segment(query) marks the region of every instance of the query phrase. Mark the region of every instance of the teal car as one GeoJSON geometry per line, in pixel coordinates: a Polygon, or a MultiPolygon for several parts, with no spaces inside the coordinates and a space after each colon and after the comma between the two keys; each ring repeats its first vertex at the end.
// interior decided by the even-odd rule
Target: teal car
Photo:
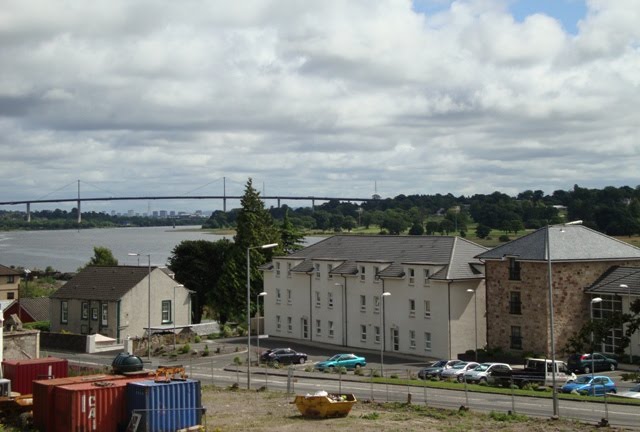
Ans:
{"type": "Polygon", "coordinates": [[[365,357],[357,356],[354,354],[336,354],[328,359],[328,360],[317,363],[314,367],[316,369],[322,371],[326,369],[332,369],[336,368],[343,367],[347,369],[355,369],[366,366],[366,361],[365,357]]]}

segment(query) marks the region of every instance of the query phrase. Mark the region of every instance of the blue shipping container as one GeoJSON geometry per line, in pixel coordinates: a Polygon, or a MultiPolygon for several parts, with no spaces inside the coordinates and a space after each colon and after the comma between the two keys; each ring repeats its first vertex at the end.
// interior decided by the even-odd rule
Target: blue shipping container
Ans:
{"type": "Polygon", "coordinates": [[[183,381],[156,382],[152,380],[146,380],[127,384],[126,392],[127,410],[127,416],[129,423],[134,414],[140,414],[140,420],[137,431],[156,432],[175,432],[176,430],[201,424],[202,413],[201,400],[201,381],[188,379],[183,381]]]}

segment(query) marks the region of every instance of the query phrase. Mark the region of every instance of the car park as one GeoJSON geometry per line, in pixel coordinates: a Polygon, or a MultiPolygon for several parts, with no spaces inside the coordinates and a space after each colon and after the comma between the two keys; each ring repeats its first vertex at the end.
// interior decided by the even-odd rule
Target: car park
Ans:
{"type": "Polygon", "coordinates": [[[606,393],[617,393],[617,388],[615,382],[606,376],[601,376],[581,375],[574,381],[567,383],[560,388],[563,393],[571,393],[575,391],[577,393],[595,396],[600,396],[606,393]]]}
{"type": "Polygon", "coordinates": [[[366,366],[366,360],[364,357],[353,354],[337,354],[324,361],[315,364],[314,367],[316,369],[322,371],[326,369],[332,369],[336,368],[343,367],[347,369],[355,369],[360,368],[366,366]]]}
{"type": "Polygon", "coordinates": [[[636,384],[636,385],[632,387],[627,391],[622,392],[617,394],[617,396],[623,397],[627,398],[640,399],[640,384],[636,384]]]}
{"type": "Polygon", "coordinates": [[[298,352],[290,348],[275,348],[265,351],[261,356],[261,361],[268,363],[277,364],[303,364],[307,361],[308,357],[306,353],[298,352]]]}
{"type": "Polygon", "coordinates": [[[456,379],[460,382],[464,381],[463,380],[464,373],[478,366],[479,364],[475,362],[461,362],[454,365],[450,368],[442,371],[441,376],[442,379],[456,379]]]}
{"type": "Polygon", "coordinates": [[[439,378],[443,370],[451,368],[454,365],[463,362],[460,360],[439,360],[426,367],[421,369],[417,374],[419,378],[424,380],[432,378],[439,378]]]}
{"type": "Polygon", "coordinates": [[[482,382],[487,383],[491,374],[494,372],[502,372],[507,373],[511,370],[511,366],[505,363],[482,363],[477,366],[473,369],[469,370],[465,372],[462,379],[470,383],[480,383],[482,382]]]}
{"type": "Polygon", "coordinates": [[[586,353],[584,354],[574,354],[569,357],[567,363],[569,370],[575,372],[588,374],[592,372],[605,371],[615,371],[618,366],[617,360],[601,353],[586,353]]]}

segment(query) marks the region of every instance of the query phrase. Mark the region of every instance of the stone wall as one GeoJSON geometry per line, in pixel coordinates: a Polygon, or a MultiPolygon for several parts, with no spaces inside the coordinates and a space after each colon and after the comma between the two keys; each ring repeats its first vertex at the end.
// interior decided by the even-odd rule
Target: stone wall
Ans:
{"type": "MultiPolygon", "coordinates": [[[[487,307],[487,341],[489,349],[499,347],[510,352],[511,326],[520,326],[522,334],[522,353],[551,356],[549,308],[548,267],[547,262],[521,262],[521,281],[509,280],[509,261],[486,261],[487,307]],[[521,296],[521,315],[510,314],[510,291],[519,291],[521,296]]],[[[626,266],[639,265],[639,261],[588,262],[552,263],[554,304],[554,329],[556,356],[561,357],[565,356],[564,348],[570,337],[574,334],[590,319],[590,297],[584,294],[584,289],[593,284],[606,270],[615,265],[626,266]]]]}
{"type": "Polygon", "coordinates": [[[40,332],[36,330],[21,330],[17,331],[3,331],[3,360],[17,360],[39,358],[40,354],[39,348],[40,342],[40,332]]]}

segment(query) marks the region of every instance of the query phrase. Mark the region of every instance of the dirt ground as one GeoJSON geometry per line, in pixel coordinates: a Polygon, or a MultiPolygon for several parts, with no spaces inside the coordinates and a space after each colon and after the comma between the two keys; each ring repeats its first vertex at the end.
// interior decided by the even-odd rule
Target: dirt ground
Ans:
{"type": "MultiPolygon", "coordinates": [[[[596,426],[561,420],[534,419],[523,416],[510,417],[501,414],[491,415],[453,410],[445,410],[425,407],[421,405],[382,403],[359,401],[355,404],[347,417],[327,419],[309,419],[302,417],[293,402],[295,396],[279,392],[264,392],[205,386],[202,393],[203,406],[207,408],[206,419],[207,431],[229,432],[234,431],[299,431],[310,432],[347,431],[351,432],[368,431],[443,431],[451,432],[464,431],[492,431],[519,432],[525,430],[529,432],[581,432],[599,430],[596,426]]],[[[606,430],[614,431],[623,429],[610,428],[606,430]]]]}

